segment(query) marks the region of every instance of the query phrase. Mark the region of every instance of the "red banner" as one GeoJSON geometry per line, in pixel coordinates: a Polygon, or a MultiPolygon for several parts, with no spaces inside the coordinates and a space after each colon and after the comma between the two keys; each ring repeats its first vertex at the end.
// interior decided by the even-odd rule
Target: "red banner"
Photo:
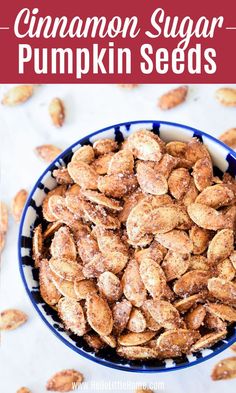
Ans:
{"type": "Polygon", "coordinates": [[[162,0],[158,1],[148,0],[111,1],[103,0],[91,1],[69,0],[65,1],[9,0],[2,10],[0,18],[0,44],[1,54],[0,71],[0,83],[152,83],[236,83],[235,63],[236,29],[236,0],[226,0],[221,2],[201,0],[195,2],[187,0],[162,0]]]}

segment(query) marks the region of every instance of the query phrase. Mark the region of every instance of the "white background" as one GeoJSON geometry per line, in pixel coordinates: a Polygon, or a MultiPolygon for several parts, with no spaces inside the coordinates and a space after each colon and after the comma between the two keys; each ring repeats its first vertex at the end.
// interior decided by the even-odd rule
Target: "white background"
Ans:
{"type": "MultiPolygon", "coordinates": [[[[20,188],[31,189],[46,166],[34,155],[34,147],[50,142],[64,149],[83,136],[105,126],[129,120],[150,119],[175,121],[195,127],[217,136],[229,128],[236,127],[236,108],[224,108],[216,100],[214,96],[217,85],[192,85],[186,102],[173,110],[162,112],[157,106],[157,98],[174,85],[143,85],[129,92],[114,85],[45,85],[36,87],[34,96],[26,103],[13,109],[0,106],[1,185],[1,197],[9,206],[14,195],[20,188]],[[48,104],[54,96],[63,98],[66,108],[66,123],[60,130],[52,126],[47,112],[48,104]]],[[[27,386],[35,393],[46,393],[45,384],[48,378],[57,371],[67,368],[74,368],[81,371],[89,385],[87,392],[95,393],[99,390],[90,384],[95,382],[99,383],[112,381],[123,382],[124,386],[121,390],[113,389],[113,391],[134,392],[133,388],[127,388],[126,383],[164,383],[164,392],[170,393],[197,392],[220,393],[224,390],[228,393],[235,393],[236,380],[212,382],[210,377],[212,366],[222,358],[234,355],[229,349],[211,360],[189,369],[161,374],[135,374],[113,370],[96,364],[83,358],[67,347],[52,334],[40,319],[30,302],[23,287],[18,269],[17,250],[18,227],[10,216],[6,248],[3,253],[1,264],[1,285],[0,308],[3,309],[12,307],[24,310],[30,318],[25,325],[14,331],[2,333],[0,355],[0,391],[4,393],[15,393],[20,386],[27,386]]],[[[0,97],[10,87],[0,86],[0,97]]],[[[112,391],[105,388],[100,388],[103,393],[112,391]]]]}

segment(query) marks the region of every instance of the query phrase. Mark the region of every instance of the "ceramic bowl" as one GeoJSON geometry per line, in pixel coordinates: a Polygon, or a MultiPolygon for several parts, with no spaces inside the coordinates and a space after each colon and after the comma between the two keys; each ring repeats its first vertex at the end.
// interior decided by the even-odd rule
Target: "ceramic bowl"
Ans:
{"type": "Polygon", "coordinates": [[[64,328],[56,312],[46,304],[40,296],[38,278],[38,270],[34,268],[34,264],[32,258],[32,236],[34,228],[42,221],[42,212],[41,207],[43,200],[49,191],[56,186],[56,182],[52,175],[53,170],[61,166],[65,166],[71,159],[73,153],[81,146],[86,144],[90,144],[99,139],[108,138],[114,139],[118,142],[122,142],[126,137],[135,131],[144,128],[151,130],[165,141],[177,140],[180,141],[188,141],[194,136],[200,139],[207,147],[212,157],[214,163],[216,175],[226,171],[235,176],[236,172],[236,153],[221,142],[206,133],[184,125],[160,121],[134,121],[115,125],[99,130],[79,140],[59,155],[53,163],[52,162],[37,181],[28,199],[22,216],[19,233],[19,241],[18,246],[20,273],[26,290],[31,301],[39,316],[54,334],[66,345],[79,354],[94,362],[113,368],[125,371],[142,372],[160,372],[177,370],[195,365],[209,359],[223,351],[236,340],[236,324],[230,326],[226,339],[220,341],[212,347],[190,355],[185,355],[178,358],[165,360],[131,361],[120,358],[114,349],[108,348],[103,349],[96,353],[90,348],[82,338],[67,332],[64,328]]]}

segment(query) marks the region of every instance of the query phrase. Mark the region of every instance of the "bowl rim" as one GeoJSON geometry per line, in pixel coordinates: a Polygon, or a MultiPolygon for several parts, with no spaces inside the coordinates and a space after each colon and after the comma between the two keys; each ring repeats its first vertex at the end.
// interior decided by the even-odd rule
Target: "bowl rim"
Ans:
{"type": "Polygon", "coordinates": [[[79,144],[96,135],[100,134],[113,128],[130,125],[129,126],[137,124],[154,124],[171,126],[185,129],[193,132],[200,136],[204,136],[226,149],[236,160],[236,152],[219,140],[203,131],[190,126],[179,123],[159,120],[137,120],[133,121],[126,121],[105,127],[95,131],[81,138],[61,152],[46,168],[35,183],[28,197],[23,210],[20,223],[18,237],[18,258],[20,275],[25,289],[34,308],[47,327],[53,332],[56,337],[68,347],[83,357],[96,363],[103,366],[122,371],[138,373],[158,373],[176,371],[191,367],[206,361],[221,353],[235,342],[236,342],[236,329],[235,334],[227,343],[223,343],[222,347],[203,357],[197,358],[193,361],[183,365],[179,364],[169,367],[158,367],[153,369],[137,367],[128,367],[125,365],[117,364],[105,359],[96,358],[87,352],[72,344],[65,338],[50,324],[41,311],[34,299],[29,288],[25,277],[21,255],[21,236],[26,214],[29,207],[29,203],[38,187],[38,185],[41,181],[54,165],[75,147],[79,144]]]}

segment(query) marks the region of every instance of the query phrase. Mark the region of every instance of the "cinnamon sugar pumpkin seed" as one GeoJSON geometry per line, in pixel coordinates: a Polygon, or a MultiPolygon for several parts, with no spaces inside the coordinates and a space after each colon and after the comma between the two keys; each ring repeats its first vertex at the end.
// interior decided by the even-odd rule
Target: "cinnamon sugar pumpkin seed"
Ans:
{"type": "Polygon", "coordinates": [[[131,332],[140,333],[146,330],[146,321],[144,316],[140,310],[136,308],[134,308],[131,312],[129,320],[127,327],[127,329],[131,331],[131,332]]]}
{"type": "Polygon", "coordinates": [[[178,162],[176,166],[176,168],[185,168],[189,170],[191,170],[191,169],[193,165],[193,163],[189,160],[185,158],[180,158],[179,157],[178,162]]]}
{"type": "Polygon", "coordinates": [[[48,305],[53,306],[57,304],[61,297],[61,294],[56,287],[53,281],[53,277],[49,264],[48,260],[44,259],[40,261],[39,279],[40,289],[40,294],[43,299],[48,305]]]}
{"type": "Polygon", "coordinates": [[[195,294],[184,298],[176,301],[175,300],[174,305],[176,308],[180,313],[184,313],[187,311],[197,303],[202,301],[205,298],[204,293],[200,292],[200,293],[195,294]]]}
{"type": "Polygon", "coordinates": [[[143,192],[155,195],[162,195],[167,193],[168,189],[168,185],[166,179],[162,174],[158,173],[152,168],[149,167],[147,163],[140,162],[137,166],[137,178],[140,186],[143,192]]]}
{"type": "Polygon", "coordinates": [[[157,346],[159,350],[165,352],[163,353],[168,353],[169,350],[173,352],[172,356],[178,356],[182,354],[180,353],[187,353],[189,352],[192,345],[199,339],[200,335],[197,331],[184,329],[173,329],[175,330],[170,330],[163,333],[158,337],[157,342],[157,346]]]}
{"type": "Polygon", "coordinates": [[[98,176],[96,172],[88,163],[81,161],[74,160],[69,163],[67,169],[68,167],[68,170],[69,174],[75,183],[79,184],[79,186],[83,189],[87,189],[96,190],[97,188],[98,176]]]}
{"type": "Polygon", "coordinates": [[[179,222],[176,228],[182,230],[190,230],[193,224],[193,223],[189,216],[187,212],[187,208],[185,206],[184,207],[180,201],[179,202],[179,203],[177,202],[179,209],[179,222]]]}
{"type": "Polygon", "coordinates": [[[49,391],[64,392],[68,392],[74,390],[75,386],[77,387],[82,383],[84,378],[82,374],[81,373],[77,371],[72,369],[67,369],[69,370],[64,370],[57,373],[50,378],[47,383],[46,388],[49,391]]]}
{"type": "Polygon", "coordinates": [[[13,330],[17,328],[26,322],[28,318],[26,314],[20,310],[16,309],[6,309],[0,313],[0,331],[3,330],[7,331],[9,330],[13,330]]]}
{"type": "Polygon", "coordinates": [[[156,262],[151,259],[147,258],[144,258],[140,263],[139,270],[141,278],[145,286],[145,287],[152,297],[157,298],[155,297],[160,297],[163,293],[165,287],[166,281],[165,275],[162,269],[156,262]]]}
{"type": "Polygon", "coordinates": [[[55,221],[51,223],[47,226],[47,227],[43,234],[43,238],[46,239],[52,236],[52,235],[64,224],[59,221],[55,221]]]}
{"type": "Polygon", "coordinates": [[[108,301],[114,301],[118,300],[121,296],[122,295],[122,291],[120,281],[118,277],[114,274],[108,271],[106,271],[99,276],[98,281],[98,287],[101,293],[106,297],[108,301]]]}
{"type": "Polygon", "coordinates": [[[224,304],[214,303],[209,303],[206,307],[207,311],[216,316],[222,319],[227,321],[232,322],[236,321],[236,309],[230,306],[224,304]]]}
{"type": "Polygon", "coordinates": [[[193,225],[189,232],[189,236],[193,243],[193,254],[198,255],[203,253],[207,248],[210,240],[212,236],[211,237],[211,232],[208,230],[200,227],[196,225],[193,225]]]}
{"type": "Polygon", "coordinates": [[[79,336],[83,336],[86,332],[87,328],[86,327],[86,321],[83,309],[79,302],[77,300],[66,297],[65,297],[61,299],[60,300],[58,304],[58,313],[66,328],[68,329],[79,336]]]}
{"type": "Polygon", "coordinates": [[[154,299],[156,300],[147,300],[145,304],[147,308],[151,315],[158,324],[166,329],[173,329],[181,327],[183,324],[183,322],[177,309],[170,303],[166,301],[162,300],[154,299]]]}
{"type": "MultiPolygon", "coordinates": [[[[67,188],[66,193],[65,191],[65,196],[74,195],[79,196],[81,191],[81,187],[77,184],[73,183],[71,186],[67,188]]],[[[73,180],[71,181],[73,182],[73,180]]]]}
{"type": "Polygon", "coordinates": [[[55,178],[58,184],[64,184],[68,185],[73,184],[73,181],[69,174],[68,169],[63,167],[61,167],[61,168],[53,170],[53,175],[55,178]]]}
{"type": "Polygon", "coordinates": [[[111,152],[106,154],[98,156],[92,163],[91,166],[96,172],[99,175],[103,175],[107,174],[110,161],[114,154],[114,153],[111,152]]]}
{"type": "Polygon", "coordinates": [[[214,367],[212,371],[211,377],[213,381],[221,380],[225,380],[229,379],[236,378],[236,357],[229,357],[218,362],[214,367]]]}
{"type": "Polygon", "coordinates": [[[235,305],[236,299],[236,283],[224,280],[225,279],[219,278],[212,278],[208,280],[208,289],[213,296],[218,299],[222,301],[223,303],[235,305]]]}
{"type": "Polygon", "coordinates": [[[32,246],[33,258],[35,262],[35,267],[38,268],[41,260],[43,256],[43,239],[42,230],[42,226],[40,223],[34,230],[32,246]]]}
{"type": "Polygon", "coordinates": [[[160,233],[156,235],[156,240],[165,247],[174,252],[181,253],[191,253],[193,249],[193,244],[192,242],[185,231],[177,230],[175,229],[166,233],[160,233]]]}
{"type": "Polygon", "coordinates": [[[222,87],[224,88],[219,88],[216,92],[216,98],[222,105],[232,107],[232,106],[236,106],[236,89],[227,87],[222,87]]]}
{"type": "Polygon", "coordinates": [[[98,244],[100,250],[104,256],[108,256],[113,253],[118,253],[122,254],[126,258],[125,259],[127,263],[128,257],[128,247],[124,243],[121,238],[119,234],[119,232],[112,231],[101,227],[95,227],[95,231],[96,237],[98,244]]]}
{"type": "Polygon", "coordinates": [[[107,174],[109,175],[123,173],[129,174],[133,173],[134,165],[134,159],[132,153],[128,150],[120,150],[120,151],[114,154],[109,162],[107,174]]]}
{"type": "Polygon", "coordinates": [[[114,251],[114,252],[109,253],[105,259],[105,264],[106,270],[110,271],[115,274],[117,274],[121,272],[125,267],[127,263],[128,259],[126,254],[123,253],[118,251],[119,252],[114,251]]]}
{"type": "Polygon", "coordinates": [[[84,233],[80,233],[80,235],[77,241],[78,251],[79,255],[83,262],[85,264],[89,263],[94,256],[99,252],[97,241],[93,238],[89,232],[85,231],[84,233]]]}
{"type": "Polygon", "coordinates": [[[236,272],[229,258],[227,258],[216,265],[215,270],[217,274],[218,277],[224,279],[228,281],[232,281],[235,277],[236,272]]]}
{"type": "Polygon", "coordinates": [[[120,223],[117,217],[113,216],[106,211],[104,207],[100,205],[96,205],[85,200],[80,201],[81,205],[81,209],[82,208],[87,219],[93,223],[99,226],[99,225],[105,228],[110,229],[115,229],[119,227],[120,223]]]}
{"type": "Polygon", "coordinates": [[[60,293],[65,297],[67,297],[73,299],[79,300],[81,299],[75,292],[74,287],[74,283],[71,281],[70,281],[63,279],[56,274],[52,272],[52,281],[60,293]]]}
{"type": "Polygon", "coordinates": [[[220,331],[225,331],[227,328],[227,324],[223,320],[216,316],[212,314],[207,312],[206,316],[204,320],[204,326],[209,329],[211,330],[220,331]]]}
{"type": "Polygon", "coordinates": [[[157,333],[153,332],[148,331],[144,332],[138,333],[131,332],[121,335],[118,337],[118,341],[119,345],[126,346],[134,346],[144,344],[151,340],[155,335],[157,333]]]}
{"type": "Polygon", "coordinates": [[[144,260],[147,258],[152,260],[155,262],[160,263],[162,260],[164,256],[163,252],[162,251],[159,247],[158,243],[154,241],[148,248],[142,249],[135,252],[135,258],[139,264],[144,260]]]}
{"type": "Polygon", "coordinates": [[[236,147],[236,128],[232,128],[228,130],[221,135],[220,135],[219,139],[224,143],[233,149],[235,149],[236,147]]]}
{"type": "Polygon", "coordinates": [[[112,348],[116,348],[117,344],[115,337],[111,335],[106,335],[108,336],[100,336],[103,342],[112,348]]]}
{"type": "Polygon", "coordinates": [[[196,203],[200,203],[216,209],[221,208],[219,207],[230,205],[234,198],[234,192],[227,185],[221,184],[217,184],[212,186],[207,187],[199,194],[195,200],[196,203]]]}
{"type": "Polygon", "coordinates": [[[101,176],[98,178],[98,182],[97,186],[100,192],[103,193],[108,196],[115,198],[121,198],[129,193],[134,191],[137,188],[138,184],[137,180],[135,176],[136,175],[129,174],[131,175],[121,174],[113,174],[111,175],[101,176]]]}
{"type": "Polygon", "coordinates": [[[201,227],[205,229],[213,230],[217,230],[227,228],[229,227],[229,222],[222,212],[217,211],[217,210],[203,204],[197,203],[193,203],[188,206],[188,213],[190,217],[194,222],[196,224],[201,227]]]}
{"type": "Polygon", "coordinates": [[[77,278],[84,279],[84,276],[82,272],[82,266],[77,263],[76,261],[60,257],[61,258],[51,258],[49,261],[49,265],[51,270],[56,274],[63,279],[70,281],[74,281],[77,278]]]}
{"type": "Polygon", "coordinates": [[[185,218],[183,211],[181,212],[178,206],[173,204],[168,204],[168,203],[164,206],[159,206],[155,208],[149,213],[147,209],[147,218],[144,224],[144,228],[146,232],[157,234],[163,234],[169,232],[175,228],[184,221],[181,219],[185,218]]]}
{"type": "Polygon", "coordinates": [[[158,138],[151,132],[147,130],[140,130],[130,135],[127,140],[128,142],[128,147],[132,152],[135,157],[141,160],[148,161],[156,161],[156,162],[160,161],[160,160],[162,156],[162,147],[158,138]]]}
{"type": "Polygon", "coordinates": [[[158,357],[158,352],[154,349],[148,347],[142,346],[119,346],[117,350],[118,355],[124,358],[131,360],[142,360],[153,359],[158,357]]]}
{"type": "Polygon", "coordinates": [[[122,280],[123,291],[125,296],[134,306],[138,307],[142,306],[143,303],[146,298],[146,290],[140,275],[138,263],[134,260],[130,260],[128,264],[123,275],[122,280]]]}
{"type": "Polygon", "coordinates": [[[191,161],[187,160],[186,158],[176,157],[178,160],[178,161],[175,167],[178,168],[185,168],[189,170],[191,170],[192,166],[193,165],[191,161]]]}
{"type": "Polygon", "coordinates": [[[88,322],[93,329],[101,336],[106,336],[110,334],[112,330],[113,326],[113,320],[112,313],[107,303],[103,298],[96,294],[91,294],[86,300],[87,314],[88,322]]]}
{"type": "Polygon", "coordinates": [[[194,271],[187,272],[176,281],[173,287],[174,292],[179,296],[182,297],[189,296],[199,292],[202,290],[207,288],[208,280],[210,276],[209,272],[202,270],[192,270],[194,271]]]}
{"type": "Polygon", "coordinates": [[[217,263],[225,259],[232,253],[234,244],[234,235],[233,230],[227,229],[222,229],[222,230],[216,233],[216,234],[211,241],[208,248],[207,254],[207,258],[213,263],[217,263]]]}
{"type": "Polygon", "coordinates": [[[61,185],[57,187],[50,191],[49,192],[44,199],[42,205],[43,215],[46,221],[52,222],[57,220],[57,217],[53,214],[52,213],[49,207],[49,200],[51,197],[52,196],[64,196],[66,190],[66,186],[65,185],[61,185]]]}
{"type": "Polygon", "coordinates": [[[168,281],[170,281],[176,278],[179,278],[188,270],[190,262],[190,258],[189,254],[187,254],[177,253],[172,251],[168,251],[167,255],[165,257],[163,262],[161,266],[165,274],[167,282],[168,281]]]}
{"type": "Polygon", "coordinates": [[[48,201],[48,207],[51,214],[51,215],[56,218],[53,220],[59,220],[64,223],[67,224],[71,224],[74,222],[75,218],[74,214],[67,208],[66,203],[66,199],[63,197],[59,195],[51,195],[48,201]]]}
{"type": "Polygon", "coordinates": [[[81,191],[81,195],[82,195],[91,202],[96,203],[105,207],[112,210],[118,211],[122,210],[122,207],[120,205],[119,201],[115,200],[116,199],[109,198],[102,194],[98,192],[90,190],[83,190],[85,191],[81,191]]]}
{"type": "Polygon", "coordinates": [[[205,158],[211,159],[210,155],[205,145],[196,138],[192,138],[188,143],[186,148],[185,155],[185,159],[186,159],[192,163],[193,166],[198,160],[205,158]]]}
{"type": "Polygon", "coordinates": [[[187,325],[187,328],[191,330],[196,330],[200,328],[204,323],[204,319],[206,315],[206,310],[204,306],[202,305],[198,305],[191,311],[189,311],[185,317],[185,321],[187,325]]]}
{"type": "Polygon", "coordinates": [[[130,301],[123,299],[122,301],[118,302],[115,303],[112,309],[113,318],[114,324],[114,329],[117,334],[120,334],[126,327],[129,320],[130,314],[132,309],[132,305],[130,301]]]}
{"type": "Polygon", "coordinates": [[[194,270],[200,270],[209,271],[211,267],[212,266],[210,262],[205,256],[201,255],[194,255],[190,257],[189,269],[188,269],[189,271],[194,270]]]}
{"type": "Polygon", "coordinates": [[[169,154],[164,154],[161,160],[156,164],[155,165],[154,169],[156,173],[161,174],[167,179],[172,171],[177,165],[179,161],[177,157],[174,157],[169,154]]]}
{"type": "Polygon", "coordinates": [[[79,194],[67,193],[66,197],[65,198],[65,204],[68,210],[73,214],[79,219],[82,218],[84,219],[85,217],[84,211],[81,206],[81,193],[79,194]]]}
{"type": "Polygon", "coordinates": [[[57,258],[63,258],[72,260],[76,261],[76,254],[77,256],[76,248],[73,237],[68,228],[66,227],[61,227],[57,232],[56,231],[52,240],[50,249],[52,257],[57,258]]]}
{"type": "Polygon", "coordinates": [[[195,185],[193,178],[191,178],[187,190],[184,195],[182,199],[181,200],[182,202],[186,207],[195,202],[197,197],[199,193],[195,185]]]}
{"type": "Polygon", "coordinates": [[[148,309],[148,306],[145,301],[141,308],[141,310],[145,318],[146,324],[146,326],[149,330],[157,332],[158,331],[161,329],[161,325],[154,319],[148,309]]]}
{"type": "Polygon", "coordinates": [[[116,151],[118,147],[117,142],[111,139],[103,139],[95,142],[94,141],[93,148],[94,150],[96,155],[103,155],[112,152],[116,151]]]}
{"type": "Polygon", "coordinates": [[[180,86],[180,87],[173,89],[162,95],[159,100],[158,105],[160,109],[164,110],[168,110],[173,108],[179,105],[185,101],[188,91],[188,86],[180,86]]]}
{"type": "Polygon", "coordinates": [[[9,90],[7,92],[4,96],[2,100],[2,104],[8,106],[13,106],[21,104],[25,102],[32,96],[34,88],[33,85],[18,85],[20,86],[15,86],[13,87],[9,90]]]}
{"type": "Polygon", "coordinates": [[[93,293],[95,293],[97,292],[97,288],[95,284],[92,280],[76,278],[74,282],[74,289],[76,296],[80,299],[86,299],[87,296],[93,293]]]}
{"type": "Polygon", "coordinates": [[[38,157],[42,160],[47,163],[51,163],[62,151],[61,149],[51,144],[46,144],[44,145],[38,146],[35,148],[35,152],[38,157]]]}
{"type": "Polygon", "coordinates": [[[48,201],[48,207],[49,213],[53,219],[53,221],[59,220],[62,222],[66,223],[73,222],[74,220],[74,215],[68,209],[66,205],[66,199],[63,197],[59,195],[51,195],[48,201]]]}
{"type": "Polygon", "coordinates": [[[144,234],[146,235],[141,236],[139,240],[131,241],[133,240],[127,239],[128,244],[132,246],[135,250],[136,249],[139,247],[145,247],[149,245],[150,245],[153,240],[153,235],[149,234],[144,234]]]}
{"type": "Polygon", "coordinates": [[[186,192],[188,188],[190,181],[190,176],[189,171],[185,168],[177,168],[179,169],[174,169],[171,173],[169,177],[168,182],[169,191],[174,198],[178,200],[182,198],[186,192]]]}
{"type": "Polygon", "coordinates": [[[65,115],[65,110],[63,101],[59,98],[53,98],[50,103],[48,108],[50,117],[51,117],[52,123],[57,127],[62,127],[63,123],[64,125],[65,115]]]}
{"type": "MultiPolygon", "coordinates": [[[[133,241],[139,240],[143,237],[145,233],[165,233],[170,231],[174,228],[180,223],[180,219],[179,210],[177,206],[173,205],[160,206],[153,209],[149,199],[145,198],[140,201],[131,211],[129,215],[126,223],[127,233],[130,240],[133,241]]],[[[163,200],[164,204],[167,202],[163,200]]]]}
{"type": "Polygon", "coordinates": [[[128,216],[126,224],[127,234],[130,241],[139,241],[145,234],[144,224],[148,221],[148,217],[150,216],[152,208],[151,207],[150,203],[147,202],[146,198],[137,203],[130,212],[129,216],[128,216]]]}
{"type": "Polygon", "coordinates": [[[209,333],[203,336],[191,347],[191,351],[194,352],[196,352],[203,349],[211,347],[213,345],[220,340],[225,338],[226,334],[226,331],[220,331],[222,332],[217,332],[209,333]]]}
{"type": "Polygon", "coordinates": [[[88,164],[92,163],[93,159],[94,161],[95,156],[93,148],[89,145],[85,145],[76,150],[76,151],[73,155],[71,161],[82,161],[88,164]]]}
{"type": "MultiPolygon", "coordinates": [[[[166,347],[162,349],[161,349],[157,343],[157,339],[162,336],[161,335],[156,339],[151,340],[148,344],[148,348],[149,347],[156,351],[156,357],[161,360],[163,359],[167,359],[171,358],[172,359],[181,356],[181,352],[179,347],[177,346],[166,347]]],[[[168,339],[168,336],[167,337],[168,339]]]]}
{"type": "Polygon", "coordinates": [[[193,169],[192,176],[193,174],[194,181],[197,188],[200,192],[204,190],[207,187],[211,186],[213,178],[213,169],[211,160],[207,158],[204,158],[200,159],[194,164],[193,169]]]}
{"type": "Polygon", "coordinates": [[[16,222],[19,222],[21,217],[22,212],[28,196],[28,192],[24,189],[21,189],[15,196],[13,199],[12,204],[12,213],[14,218],[16,222]]]}
{"type": "Polygon", "coordinates": [[[185,158],[185,154],[187,149],[187,144],[186,142],[176,141],[171,141],[166,144],[166,150],[169,155],[180,158],[185,158]]]}

